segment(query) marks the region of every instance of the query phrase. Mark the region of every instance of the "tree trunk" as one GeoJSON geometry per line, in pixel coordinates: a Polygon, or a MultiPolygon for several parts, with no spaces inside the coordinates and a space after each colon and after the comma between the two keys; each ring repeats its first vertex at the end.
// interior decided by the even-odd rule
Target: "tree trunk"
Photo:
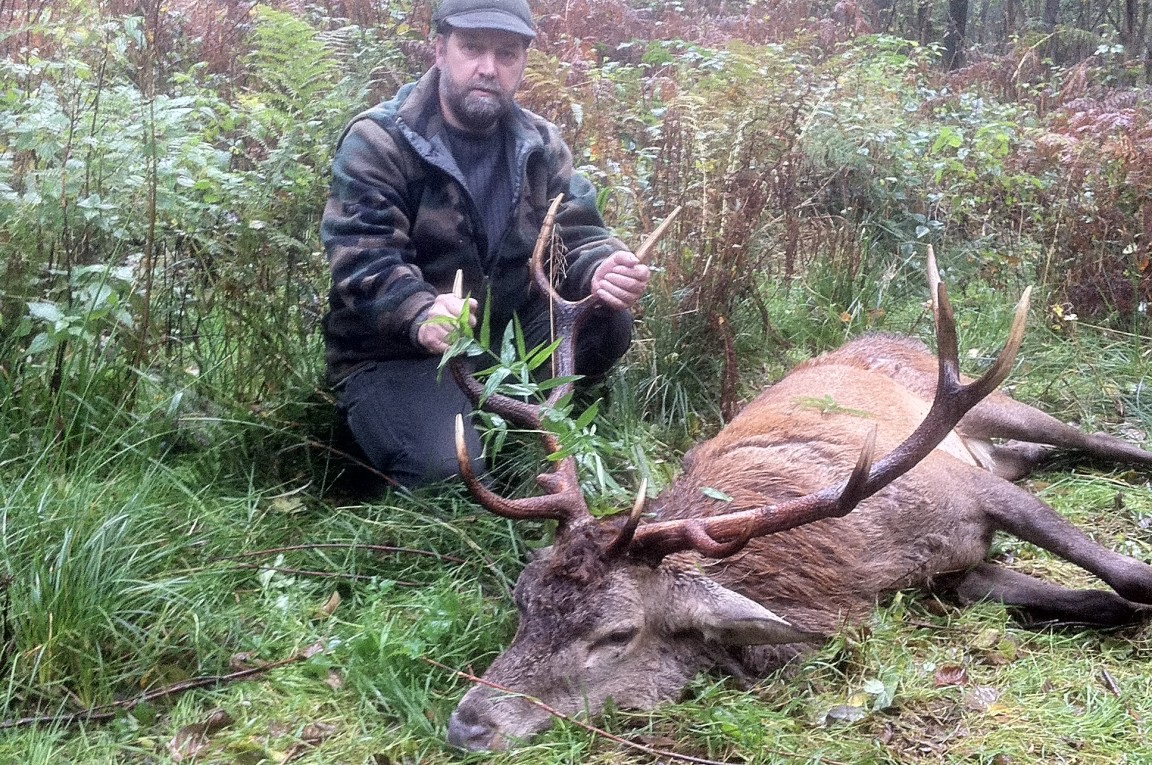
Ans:
{"type": "Polygon", "coordinates": [[[916,13],[917,41],[922,45],[925,46],[935,42],[933,33],[932,22],[932,4],[931,0],[917,0],[916,13]]]}
{"type": "MultiPolygon", "coordinates": [[[[987,44],[994,41],[990,34],[990,28],[992,24],[989,19],[991,9],[990,4],[990,0],[980,0],[979,7],[975,12],[970,31],[968,36],[970,40],[974,40],[977,44],[987,44]]],[[[996,39],[996,43],[1002,42],[996,39]]]]}
{"type": "Polygon", "coordinates": [[[944,63],[946,70],[953,71],[963,66],[966,41],[966,33],[969,4],[968,0],[948,0],[948,8],[947,29],[943,41],[945,50],[944,57],[944,63]]]}
{"type": "Polygon", "coordinates": [[[1138,5],[1137,0],[1123,0],[1123,13],[1119,38],[1121,43],[1124,47],[1127,55],[1131,56],[1139,51],[1138,42],[1136,38],[1137,20],[1137,11],[1138,5]]]}

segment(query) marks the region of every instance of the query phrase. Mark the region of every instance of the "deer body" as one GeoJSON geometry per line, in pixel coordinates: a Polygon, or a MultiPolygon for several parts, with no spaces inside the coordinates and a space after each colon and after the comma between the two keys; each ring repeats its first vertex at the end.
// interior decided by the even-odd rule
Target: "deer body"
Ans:
{"type": "MultiPolygon", "coordinates": [[[[739,555],[705,562],[703,571],[714,580],[761,603],[801,630],[827,634],[841,625],[864,619],[881,596],[910,586],[958,591],[964,601],[989,597],[975,580],[995,576],[983,564],[995,531],[1007,531],[1071,559],[1141,603],[1152,603],[1152,569],[1100,548],[1027,491],[1012,484],[1050,453],[1047,443],[1080,449],[1090,456],[1152,467],[1152,454],[1112,437],[1087,435],[997,391],[976,406],[926,459],[852,512],[752,540],[739,555]],[[1036,438],[1040,434],[1044,443],[1018,441],[996,446],[990,439],[1036,438]],[[966,583],[963,575],[976,567],[979,575],[966,583]]],[[[804,364],[752,402],[717,436],[689,452],[682,476],[656,503],[661,520],[735,511],[809,493],[835,482],[856,457],[871,426],[878,429],[877,451],[884,452],[903,440],[928,411],[935,358],[919,343],[896,335],[871,335],[804,364]],[[731,503],[709,499],[700,489],[716,487],[732,497],[731,503]]],[[[1133,618],[1137,611],[1112,593],[1095,591],[1083,606],[1063,605],[1043,586],[1039,603],[1027,588],[1019,587],[997,598],[1068,621],[1113,623],[1133,618]]]]}
{"type": "MultiPolygon", "coordinates": [[[[917,467],[842,518],[826,519],[754,539],[738,555],[705,562],[704,570],[712,579],[766,606],[800,629],[827,635],[843,623],[865,617],[882,593],[926,583],[936,572],[964,570],[983,559],[992,535],[954,486],[961,474],[980,469],[962,437],[953,432],[917,467]]],[[[877,451],[884,454],[907,437],[928,412],[930,401],[867,363],[875,357],[852,356],[847,348],[804,364],[753,400],[716,437],[694,448],[686,457],[683,475],[654,503],[659,520],[741,511],[808,494],[842,479],[862,449],[869,432],[876,428],[877,451]],[[731,498],[730,502],[708,498],[704,488],[718,489],[731,498]]],[[[872,337],[855,344],[873,353],[904,338],[872,337]]]]}
{"type": "Polygon", "coordinates": [[[943,290],[937,312],[939,360],[917,341],[893,335],[869,335],[801,365],[746,406],[719,434],[688,452],[682,475],[647,508],[654,516],[642,524],[593,520],[582,502],[572,461],[540,477],[550,496],[501,501],[469,477],[470,489],[489,509],[512,518],[551,517],[560,521],[555,543],[524,569],[513,592],[521,618],[512,644],[491,664],[483,679],[512,693],[479,684],[467,693],[450,720],[448,740],[471,750],[501,749],[548,726],[550,715],[523,697],[534,697],[564,714],[597,713],[609,697],[620,707],[649,709],[676,698],[695,673],[713,668],[750,679],[811,648],[844,625],[863,621],[883,595],[912,586],[952,592],[961,602],[995,599],[1044,619],[1112,625],[1141,618],[1152,601],[1152,566],[1099,546],[1038,499],[1014,484],[1056,447],[1079,450],[1096,459],[1126,462],[1152,468],[1152,454],[1113,437],[1086,434],[993,390],[1006,375],[1022,334],[1023,300],[1008,346],[984,378],[967,384],[958,377],[955,330],[943,290]],[[1032,542],[1099,576],[1112,590],[1070,590],[984,562],[993,536],[999,530],[1032,542]],[[872,467],[871,452],[888,455],[872,467]]]}

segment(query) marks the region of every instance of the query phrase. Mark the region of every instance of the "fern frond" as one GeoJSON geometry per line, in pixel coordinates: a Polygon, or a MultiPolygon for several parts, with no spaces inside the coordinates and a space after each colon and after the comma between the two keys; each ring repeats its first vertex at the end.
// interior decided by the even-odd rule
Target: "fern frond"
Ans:
{"type": "Polygon", "coordinates": [[[263,6],[254,8],[255,26],[250,39],[251,51],[248,58],[254,81],[259,85],[264,102],[292,118],[306,115],[315,102],[331,89],[339,77],[337,62],[317,31],[305,21],[290,14],[263,6]]]}

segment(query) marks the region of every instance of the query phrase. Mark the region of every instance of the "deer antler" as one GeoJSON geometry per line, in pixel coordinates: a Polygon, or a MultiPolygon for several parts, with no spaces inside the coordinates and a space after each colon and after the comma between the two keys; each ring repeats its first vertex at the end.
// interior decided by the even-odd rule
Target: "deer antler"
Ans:
{"type": "Polygon", "coordinates": [[[682,210],[682,206],[677,206],[668,215],[646,239],[636,251],[635,254],[640,263],[647,264],[650,258],[651,252],[662,237],[682,210]]]}
{"type": "MultiPolygon", "coordinates": [[[[475,499],[492,512],[512,519],[547,518],[570,524],[592,519],[580,488],[575,457],[569,456],[557,460],[552,471],[539,475],[536,480],[548,494],[543,496],[514,499],[500,497],[477,480],[473,473],[463,438],[463,421],[458,416],[456,428],[456,448],[461,475],[475,499]]],[[[535,283],[550,299],[555,319],[555,332],[560,341],[554,353],[554,375],[569,379],[575,375],[575,339],[581,326],[598,304],[598,299],[593,294],[578,301],[567,301],[557,293],[544,269],[544,256],[549,244],[562,197],[558,195],[552,202],[544,220],[531,257],[530,272],[535,283]]],[[[539,431],[550,455],[560,452],[558,438],[541,427],[545,410],[553,407],[574,388],[571,380],[554,388],[544,404],[533,404],[494,393],[481,402],[483,387],[468,372],[462,363],[454,358],[451,365],[454,378],[477,407],[481,406],[520,426],[539,431]]],[[[644,242],[637,252],[638,257],[645,258],[678,212],[678,208],[644,242]]]]}
{"type": "Polygon", "coordinates": [[[913,433],[879,462],[871,466],[875,432],[871,434],[850,477],[843,483],[809,495],[762,508],[703,518],[689,518],[649,524],[637,528],[627,549],[629,555],[648,560],[657,560],[672,553],[691,549],[713,558],[725,557],[739,551],[753,538],[781,531],[822,519],[846,515],[860,502],[876,493],[919,463],[947,436],[965,414],[1004,380],[1010,370],[1021,344],[1031,289],[1026,290],[1016,308],[1014,320],[1007,342],[991,368],[979,379],[965,386],[960,380],[956,328],[946,288],[937,278],[936,318],[939,367],[937,391],[929,412],[913,433]]]}

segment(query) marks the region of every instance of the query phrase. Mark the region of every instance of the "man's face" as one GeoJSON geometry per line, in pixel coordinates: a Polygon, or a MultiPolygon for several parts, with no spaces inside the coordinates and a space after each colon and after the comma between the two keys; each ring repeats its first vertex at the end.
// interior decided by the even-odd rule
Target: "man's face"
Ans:
{"type": "Polygon", "coordinates": [[[446,120],[455,127],[474,132],[486,132],[494,127],[501,116],[509,110],[523,75],[526,59],[526,39],[513,33],[493,30],[468,30],[454,29],[448,34],[436,37],[436,62],[441,71],[439,93],[441,106],[446,120]]]}

